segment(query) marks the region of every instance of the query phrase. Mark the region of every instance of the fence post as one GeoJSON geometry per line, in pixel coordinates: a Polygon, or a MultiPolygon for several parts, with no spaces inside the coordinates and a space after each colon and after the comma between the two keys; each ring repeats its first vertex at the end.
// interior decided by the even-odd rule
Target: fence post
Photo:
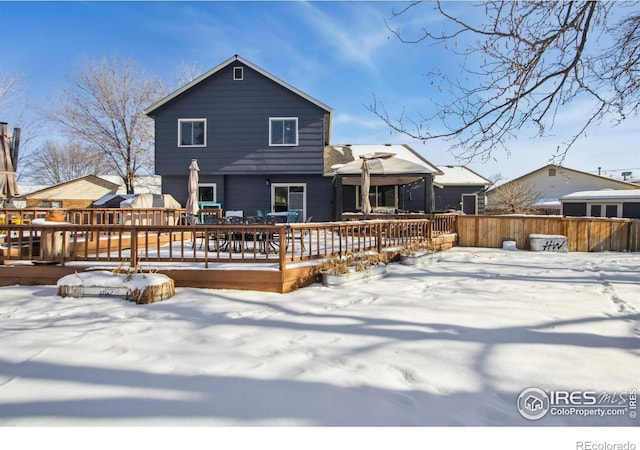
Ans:
{"type": "Polygon", "coordinates": [[[376,250],[379,256],[382,254],[382,250],[383,228],[382,223],[378,223],[377,225],[376,223],[376,250]]]}
{"type": "Polygon", "coordinates": [[[288,227],[280,226],[281,231],[278,236],[279,240],[278,249],[279,247],[279,268],[280,272],[284,272],[285,268],[285,256],[287,251],[286,240],[286,234],[288,231],[288,227]]]}
{"type": "MultiPolygon", "coordinates": [[[[137,242],[138,234],[135,225],[131,229],[130,233],[131,233],[130,237],[131,247],[131,257],[130,266],[132,269],[137,268],[138,264],[137,253],[137,246],[138,248],[137,242]]],[[[122,233],[119,237],[122,238],[122,233]]]]}

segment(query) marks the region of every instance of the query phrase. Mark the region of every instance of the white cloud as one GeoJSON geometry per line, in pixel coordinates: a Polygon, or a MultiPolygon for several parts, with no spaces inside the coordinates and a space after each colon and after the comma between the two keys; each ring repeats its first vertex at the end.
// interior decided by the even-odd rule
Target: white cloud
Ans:
{"type": "Polygon", "coordinates": [[[382,12],[384,8],[361,2],[346,2],[326,4],[303,2],[304,9],[299,10],[299,16],[310,29],[320,36],[320,40],[333,49],[335,58],[362,66],[373,71],[377,71],[376,53],[389,41],[389,33],[384,26],[383,20],[384,16],[382,12]]]}

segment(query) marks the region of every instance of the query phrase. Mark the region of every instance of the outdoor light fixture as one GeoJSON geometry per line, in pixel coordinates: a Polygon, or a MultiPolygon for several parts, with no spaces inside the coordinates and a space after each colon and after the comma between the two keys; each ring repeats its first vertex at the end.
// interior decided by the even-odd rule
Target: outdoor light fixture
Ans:
{"type": "Polygon", "coordinates": [[[265,181],[265,186],[270,186],[271,182],[271,181],[268,177],[265,181]]]}

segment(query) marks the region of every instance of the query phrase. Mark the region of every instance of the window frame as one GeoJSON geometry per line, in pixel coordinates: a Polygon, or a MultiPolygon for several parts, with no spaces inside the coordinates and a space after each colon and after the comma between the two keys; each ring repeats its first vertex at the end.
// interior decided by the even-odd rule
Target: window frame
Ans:
{"type": "MultiPolygon", "coordinates": [[[[271,211],[276,213],[276,188],[287,188],[287,211],[291,211],[290,202],[291,188],[294,187],[298,188],[302,188],[303,199],[303,207],[301,211],[301,215],[299,218],[299,222],[303,222],[306,221],[307,213],[307,196],[308,192],[307,187],[307,183],[301,182],[277,182],[275,183],[271,183],[270,187],[271,193],[271,211]]],[[[299,211],[301,210],[293,208],[294,211],[299,211]]]]}
{"type": "Polygon", "coordinates": [[[62,208],[63,206],[63,201],[61,200],[43,200],[42,203],[42,207],[45,208],[62,208]]]}
{"type": "Polygon", "coordinates": [[[623,203],[615,202],[593,202],[587,204],[587,216],[590,217],[613,218],[622,218],[623,203]],[[612,207],[616,207],[615,215],[611,215],[607,209],[612,207]],[[593,211],[594,207],[600,209],[600,215],[593,214],[597,211],[593,211]]]}
{"type": "MultiPolygon", "coordinates": [[[[178,147],[183,148],[202,148],[207,146],[207,118],[179,118],[178,121],[178,134],[177,138],[178,142],[178,147]],[[182,144],[182,124],[186,122],[192,122],[190,123],[198,122],[202,122],[204,125],[203,144],[192,144],[188,145],[182,144]]],[[[193,129],[192,132],[193,135],[193,129]]]]}
{"type": "Polygon", "coordinates": [[[218,203],[217,198],[217,183],[205,182],[201,183],[198,183],[198,202],[201,203],[205,202],[206,203],[218,203]],[[200,195],[200,189],[202,188],[212,188],[212,194],[213,199],[211,200],[203,200],[200,195]]]}
{"type": "Polygon", "coordinates": [[[239,81],[243,80],[244,72],[244,67],[242,66],[236,66],[234,67],[233,68],[233,80],[235,81],[239,81]],[[239,76],[237,76],[237,73],[239,73],[239,76]]]}
{"type": "MultiPolygon", "coordinates": [[[[269,117],[269,147],[294,147],[299,145],[299,124],[298,117],[269,117]],[[295,143],[273,143],[273,122],[280,121],[284,123],[286,121],[293,121],[295,124],[295,143]]],[[[284,140],[284,130],[283,132],[283,142],[284,140]]]]}

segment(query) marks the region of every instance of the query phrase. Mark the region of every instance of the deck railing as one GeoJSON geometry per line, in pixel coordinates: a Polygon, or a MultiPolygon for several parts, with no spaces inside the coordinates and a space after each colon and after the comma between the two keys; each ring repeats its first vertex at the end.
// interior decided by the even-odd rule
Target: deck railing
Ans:
{"type": "Polygon", "coordinates": [[[382,252],[389,249],[398,249],[414,241],[430,239],[433,234],[432,226],[435,222],[425,219],[406,220],[362,221],[266,225],[146,225],[107,225],[55,223],[0,224],[0,259],[6,262],[22,260],[40,263],[56,262],[63,265],[75,262],[112,262],[125,263],[133,267],[150,263],[197,263],[209,267],[209,263],[277,263],[281,268],[293,262],[326,258],[335,255],[369,251],[382,252]]]}
{"type": "MultiPolygon", "coordinates": [[[[44,219],[51,213],[61,214],[65,222],[81,225],[173,225],[177,224],[184,215],[184,209],[171,210],[160,208],[95,208],[73,209],[47,208],[2,208],[0,212],[0,224],[27,224],[36,219],[44,219]]],[[[220,210],[202,210],[203,213],[219,215],[220,210]]]]}

